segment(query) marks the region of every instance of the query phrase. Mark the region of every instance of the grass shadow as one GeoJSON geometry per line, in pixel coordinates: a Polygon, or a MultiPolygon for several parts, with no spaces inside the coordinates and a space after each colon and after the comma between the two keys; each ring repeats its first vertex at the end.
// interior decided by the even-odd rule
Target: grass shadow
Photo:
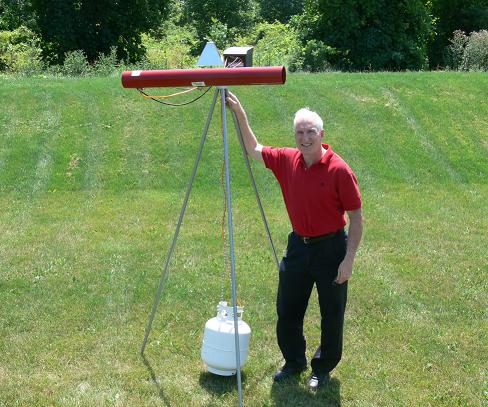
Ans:
{"type": "MultiPolygon", "coordinates": [[[[205,371],[200,374],[199,382],[201,387],[205,389],[210,393],[217,395],[223,395],[231,393],[238,390],[237,381],[237,375],[229,376],[221,376],[205,371]]],[[[245,381],[246,375],[241,371],[241,380],[243,384],[245,381]]]]}
{"type": "Polygon", "coordinates": [[[144,365],[145,365],[158,392],[158,395],[166,407],[171,407],[171,404],[164,394],[164,392],[156,375],[151,365],[148,360],[143,353],[141,355],[144,365]]]}
{"type": "Polygon", "coordinates": [[[274,382],[272,386],[271,394],[276,406],[279,407],[291,406],[298,407],[312,407],[316,406],[325,407],[341,407],[340,385],[340,381],[335,378],[331,378],[331,380],[317,391],[313,392],[307,388],[300,385],[300,380],[298,376],[295,378],[291,378],[283,382],[274,382]]]}

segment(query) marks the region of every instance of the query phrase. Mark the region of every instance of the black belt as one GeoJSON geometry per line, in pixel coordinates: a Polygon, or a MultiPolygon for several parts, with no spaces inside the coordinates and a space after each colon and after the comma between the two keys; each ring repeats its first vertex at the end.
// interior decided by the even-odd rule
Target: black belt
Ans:
{"type": "Polygon", "coordinates": [[[301,236],[294,232],[297,237],[306,245],[312,245],[327,239],[335,237],[343,233],[344,229],[340,229],[340,230],[330,233],[322,235],[311,237],[309,237],[301,236]]]}

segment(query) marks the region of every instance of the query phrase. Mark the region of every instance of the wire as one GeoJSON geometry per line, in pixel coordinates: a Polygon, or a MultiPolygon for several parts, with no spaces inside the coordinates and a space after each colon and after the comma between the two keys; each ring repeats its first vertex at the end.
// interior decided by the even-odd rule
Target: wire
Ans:
{"type": "Polygon", "coordinates": [[[244,63],[241,58],[237,58],[229,64],[228,67],[231,68],[239,67],[244,66],[244,63]]]}
{"type": "Polygon", "coordinates": [[[191,92],[199,88],[195,87],[193,87],[188,89],[186,88],[183,90],[169,95],[153,96],[155,95],[148,96],[144,95],[142,96],[146,98],[161,99],[167,99],[183,94],[191,92]]]}
{"type": "Polygon", "coordinates": [[[151,99],[159,103],[170,106],[177,106],[175,107],[184,106],[195,102],[207,94],[211,87],[208,87],[205,92],[194,99],[187,102],[177,104],[173,103],[165,102],[159,100],[152,96],[145,93],[142,89],[143,88],[137,88],[138,91],[147,98],[151,99]]]}
{"type": "Polygon", "coordinates": [[[242,58],[238,57],[233,57],[234,59],[227,57],[225,60],[224,64],[226,68],[231,68],[244,67],[245,65],[245,64],[242,58]]]}

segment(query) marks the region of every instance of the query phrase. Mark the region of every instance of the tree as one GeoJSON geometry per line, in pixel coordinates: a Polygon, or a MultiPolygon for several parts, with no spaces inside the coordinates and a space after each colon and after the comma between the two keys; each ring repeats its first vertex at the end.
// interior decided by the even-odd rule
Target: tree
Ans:
{"type": "Polygon", "coordinates": [[[304,6],[304,0],[259,0],[260,10],[260,16],[266,21],[272,23],[275,21],[278,21],[283,23],[287,23],[292,16],[302,13],[304,6]]]}
{"type": "Polygon", "coordinates": [[[449,45],[449,39],[453,37],[454,31],[459,30],[463,31],[467,33],[484,29],[488,29],[488,0],[430,0],[432,11],[435,20],[435,29],[436,35],[430,43],[428,48],[430,66],[433,68],[444,65],[445,48],[449,45]]]}
{"type": "Polygon", "coordinates": [[[67,51],[83,50],[89,61],[94,61],[100,53],[108,54],[113,46],[117,47],[118,57],[133,61],[137,60],[145,53],[141,43],[141,33],[150,29],[160,22],[166,10],[167,0],[79,0],[75,1],[57,0],[31,0],[33,8],[37,15],[39,33],[42,37],[44,55],[50,62],[61,63],[67,51]]]}
{"type": "Polygon", "coordinates": [[[35,27],[35,15],[33,11],[29,0],[0,0],[0,30],[7,30],[12,31],[22,26],[32,29],[35,27]]]}
{"type": "Polygon", "coordinates": [[[187,22],[196,28],[198,37],[200,41],[197,47],[194,51],[197,53],[201,51],[204,43],[208,40],[217,40],[220,46],[226,45],[233,42],[239,35],[245,35],[254,27],[257,17],[257,4],[255,0],[188,0],[184,3],[186,8],[185,13],[187,22]],[[212,38],[216,36],[220,38],[212,38]]]}
{"type": "Polygon", "coordinates": [[[427,43],[431,26],[431,19],[422,0],[307,0],[306,9],[301,24],[307,32],[305,40],[316,39],[338,50],[337,67],[358,70],[390,70],[421,69],[426,65],[427,57],[427,43]],[[306,25],[306,21],[311,21],[311,26],[306,25]]]}

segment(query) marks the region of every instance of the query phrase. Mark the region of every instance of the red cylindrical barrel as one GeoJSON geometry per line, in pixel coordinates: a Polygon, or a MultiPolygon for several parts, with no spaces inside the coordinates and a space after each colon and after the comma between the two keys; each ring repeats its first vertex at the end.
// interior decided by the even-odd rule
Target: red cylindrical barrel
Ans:
{"type": "Polygon", "coordinates": [[[185,69],[161,70],[129,71],[122,72],[122,87],[129,88],[166,87],[193,86],[217,86],[240,85],[275,84],[284,84],[286,79],[286,71],[284,66],[276,66],[272,67],[252,67],[230,68],[207,68],[185,69]]]}

